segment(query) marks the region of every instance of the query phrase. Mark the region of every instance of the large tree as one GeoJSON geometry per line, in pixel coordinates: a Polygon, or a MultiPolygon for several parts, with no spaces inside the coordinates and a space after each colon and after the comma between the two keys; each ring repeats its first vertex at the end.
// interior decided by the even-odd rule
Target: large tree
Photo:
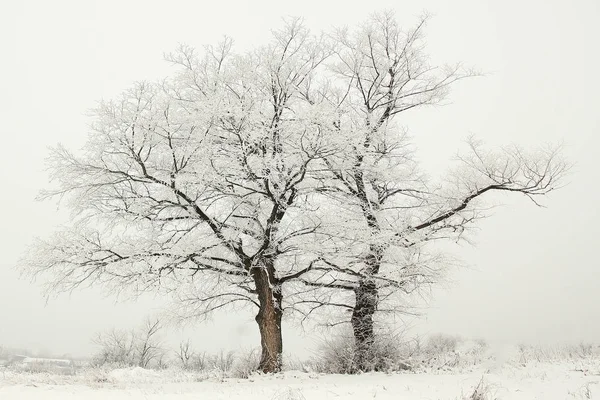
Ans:
{"type": "Polygon", "coordinates": [[[302,278],[309,289],[295,302],[307,315],[328,305],[351,312],[340,312],[329,323],[339,323],[348,314],[355,340],[355,366],[360,371],[376,367],[372,347],[375,340],[374,318],[377,311],[406,312],[409,294],[439,281],[450,261],[430,243],[441,240],[462,240],[464,231],[485,215],[482,198],[494,192],[520,193],[531,198],[544,195],[557,187],[567,167],[557,148],[548,147],[528,153],[513,145],[491,153],[473,139],[448,177],[441,182],[431,183],[419,169],[414,149],[405,131],[396,122],[400,114],[416,108],[436,104],[445,99],[451,84],[475,74],[459,66],[432,66],[424,50],[423,31],[427,18],[423,18],[413,29],[402,31],[391,13],[376,14],[368,23],[354,30],[338,31],[334,39],[338,45],[332,70],[337,87],[328,93],[329,99],[336,107],[334,130],[347,139],[345,148],[318,161],[324,165],[318,192],[344,209],[343,220],[331,226],[346,225],[337,239],[345,244],[334,258],[321,257],[310,275],[302,278]]]}
{"type": "Polygon", "coordinates": [[[59,186],[43,196],[67,196],[75,213],[72,227],[36,244],[25,259],[24,268],[33,275],[47,272],[51,291],[71,290],[82,284],[103,284],[119,290],[128,289],[138,293],[160,290],[177,294],[180,288],[193,286],[202,314],[241,302],[256,305],[262,352],[259,368],[265,372],[278,371],[281,366],[282,342],[281,329],[283,285],[306,272],[306,254],[299,251],[299,242],[317,231],[319,224],[303,211],[303,197],[311,188],[311,163],[332,151],[322,125],[325,107],[312,92],[313,76],[330,53],[320,38],[313,36],[296,20],[292,20],[281,30],[275,32],[269,44],[247,53],[233,54],[230,39],[198,56],[191,48],[183,47],[167,58],[180,67],[174,77],[159,84],[142,82],[125,92],[119,100],[101,103],[95,111],[95,121],[85,151],[76,155],[61,147],[54,149],[49,163],[59,186]]]}

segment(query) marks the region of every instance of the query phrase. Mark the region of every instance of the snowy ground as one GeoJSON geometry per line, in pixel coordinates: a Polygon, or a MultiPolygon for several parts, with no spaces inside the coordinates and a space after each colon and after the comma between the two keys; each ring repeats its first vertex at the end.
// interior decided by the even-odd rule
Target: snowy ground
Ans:
{"type": "Polygon", "coordinates": [[[233,379],[220,379],[217,375],[199,382],[198,377],[188,373],[172,371],[157,372],[139,369],[124,369],[105,372],[91,370],[73,377],[5,372],[0,372],[0,400],[59,400],[82,399],[91,400],[102,399],[121,400],[125,399],[142,400],[241,399],[254,400],[367,399],[428,399],[435,400],[468,399],[483,377],[486,395],[477,399],[516,399],[531,400],[600,399],[600,363],[595,361],[586,363],[565,362],[560,364],[540,363],[529,363],[525,366],[504,365],[493,369],[477,368],[467,373],[437,372],[393,374],[376,373],[357,376],[333,375],[323,375],[292,371],[273,376],[254,376],[247,380],[233,379]]]}

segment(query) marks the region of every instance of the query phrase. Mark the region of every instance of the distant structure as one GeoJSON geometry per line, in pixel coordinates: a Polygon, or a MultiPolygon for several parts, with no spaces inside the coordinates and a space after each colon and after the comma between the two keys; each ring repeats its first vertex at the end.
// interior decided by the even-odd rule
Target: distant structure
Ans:
{"type": "Polygon", "coordinates": [[[64,359],[56,359],[33,357],[21,355],[14,355],[6,364],[27,371],[45,371],[64,374],[73,374],[75,371],[75,364],[72,360],[64,359]]]}
{"type": "Polygon", "coordinates": [[[14,355],[10,357],[9,362],[12,363],[22,363],[25,359],[29,358],[29,356],[23,355],[14,355]]]}

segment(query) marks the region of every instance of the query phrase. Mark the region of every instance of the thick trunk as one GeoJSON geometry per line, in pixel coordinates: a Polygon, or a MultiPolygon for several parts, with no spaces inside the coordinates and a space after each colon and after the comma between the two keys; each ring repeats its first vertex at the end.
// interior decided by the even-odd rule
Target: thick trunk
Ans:
{"type": "Polygon", "coordinates": [[[362,280],[359,285],[355,290],[356,300],[351,319],[355,342],[355,351],[354,362],[355,368],[359,371],[369,371],[377,368],[376,362],[373,349],[375,340],[373,317],[377,309],[378,295],[376,284],[371,280],[362,280]]]}
{"type": "Polygon", "coordinates": [[[258,369],[264,373],[269,373],[280,372],[282,365],[282,350],[283,346],[282,339],[281,323],[282,317],[282,310],[281,306],[282,296],[280,284],[274,277],[274,270],[270,264],[262,268],[256,267],[252,269],[252,274],[256,288],[260,307],[255,319],[259,328],[261,339],[261,357],[258,369]]]}
{"type": "Polygon", "coordinates": [[[355,351],[354,364],[357,370],[362,371],[378,370],[378,364],[374,350],[375,336],[373,318],[378,308],[379,301],[377,284],[373,277],[379,273],[384,247],[375,245],[371,245],[369,254],[365,260],[366,268],[362,271],[364,275],[359,281],[355,293],[356,300],[352,315],[351,320],[355,341],[355,351]]]}

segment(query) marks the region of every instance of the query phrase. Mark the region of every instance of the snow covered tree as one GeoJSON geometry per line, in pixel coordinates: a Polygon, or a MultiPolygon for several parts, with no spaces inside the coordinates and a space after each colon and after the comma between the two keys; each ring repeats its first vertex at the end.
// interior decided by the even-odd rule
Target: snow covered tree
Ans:
{"type": "Polygon", "coordinates": [[[83,284],[100,284],[119,291],[128,290],[137,293],[160,291],[172,293],[177,297],[188,290],[199,295],[194,305],[196,316],[239,303],[256,305],[262,349],[260,369],[265,372],[279,371],[281,364],[282,344],[281,329],[283,284],[299,277],[306,269],[306,253],[299,251],[298,243],[316,232],[320,221],[313,221],[303,210],[305,192],[311,188],[311,163],[333,151],[321,127],[327,105],[306,99],[312,92],[313,76],[330,52],[322,39],[314,36],[297,20],[291,20],[284,29],[274,32],[272,43],[244,54],[233,54],[231,40],[226,39],[219,46],[207,48],[203,56],[184,46],[166,58],[180,67],[174,77],[159,84],[142,82],[125,92],[119,100],[104,102],[95,110],[95,121],[84,152],[76,155],[61,147],[54,149],[50,161],[53,176],[58,182],[58,188],[45,192],[43,197],[66,196],[74,213],[74,222],[71,227],[35,244],[23,263],[24,269],[33,275],[45,274],[52,292],[71,290],[83,284]]]}
{"type": "MultiPolygon", "coordinates": [[[[481,197],[494,192],[520,193],[533,199],[554,190],[568,167],[556,148],[546,148],[530,154],[516,147],[507,147],[498,152],[488,152],[476,140],[469,141],[469,151],[460,157],[457,166],[442,184],[432,184],[420,170],[407,134],[395,122],[398,115],[414,108],[438,103],[445,98],[451,84],[474,73],[459,66],[431,66],[424,50],[422,32],[427,18],[423,18],[414,29],[402,31],[391,13],[376,14],[367,24],[351,31],[339,31],[334,37],[339,46],[333,66],[336,87],[328,93],[331,103],[336,105],[335,131],[347,140],[344,149],[322,159],[324,173],[317,191],[345,210],[337,224],[341,251],[332,258],[322,258],[302,281],[312,290],[302,294],[296,304],[306,315],[329,305],[349,311],[356,345],[355,364],[358,370],[373,369],[377,364],[370,357],[375,338],[373,317],[377,311],[406,312],[408,295],[439,281],[451,260],[436,252],[431,243],[442,239],[458,241],[466,229],[484,215],[481,197]]],[[[348,313],[338,312],[331,323],[336,323],[348,313]]]]}

